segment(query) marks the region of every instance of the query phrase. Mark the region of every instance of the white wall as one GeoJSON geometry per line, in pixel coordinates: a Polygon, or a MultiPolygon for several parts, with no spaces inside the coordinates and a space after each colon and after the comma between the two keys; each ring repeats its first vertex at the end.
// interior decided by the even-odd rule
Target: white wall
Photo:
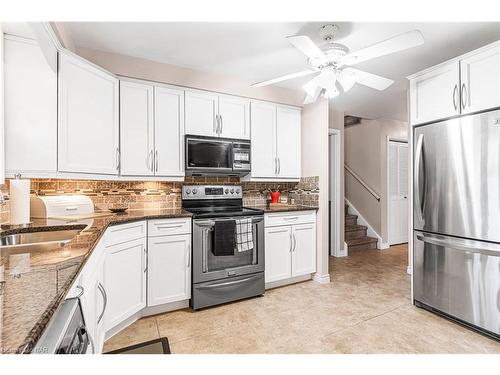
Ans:
{"type": "Polygon", "coordinates": [[[0,185],[4,183],[5,164],[4,143],[4,83],[4,63],[3,65],[4,57],[3,59],[4,40],[2,28],[2,24],[0,22],[0,185]]]}
{"type": "Polygon", "coordinates": [[[321,282],[329,282],[329,276],[328,219],[328,125],[329,118],[328,101],[320,97],[315,103],[304,106],[302,113],[302,147],[301,152],[302,176],[319,176],[319,187],[320,191],[319,202],[319,209],[317,215],[317,271],[314,277],[315,280],[321,282]]]}
{"type": "Polygon", "coordinates": [[[260,87],[251,87],[251,83],[232,77],[182,67],[129,56],[81,48],[77,48],[76,53],[88,60],[108,70],[114,74],[175,85],[218,92],[297,106],[302,106],[304,94],[303,90],[293,90],[274,86],[260,87]]]}

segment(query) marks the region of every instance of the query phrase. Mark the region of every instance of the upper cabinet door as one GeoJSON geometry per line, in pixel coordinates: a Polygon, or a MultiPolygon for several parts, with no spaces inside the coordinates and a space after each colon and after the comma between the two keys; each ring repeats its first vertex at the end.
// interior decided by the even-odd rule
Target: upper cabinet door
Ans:
{"type": "Polygon", "coordinates": [[[154,136],[153,113],[153,86],[134,82],[120,81],[120,140],[121,174],[131,176],[146,176],[154,174],[154,136]]]}
{"type": "Polygon", "coordinates": [[[225,138],[250,139],[250,101],[247,99],[233,96],[219,95],[219,135],[225,138]]]}
{"type": "Polygon", "coordinates": [[[184,176],[184,170],[184,91],[160,86],[155,86],[155,164],[154,166],[156,175],[165,176],[184,176]]]}
{"type": "Polygon", "coordinates": [[[500,46],[495,45],[494,47],[477,53],[460,61],[461,83],[461,105],[463,114],[479,111],[500,106],[500,46]]]}
{"type": "Polygon", "coordinates": [[[413,125],[432,121],[449,117],[460,114],[459,62],[453,62],[437,68],[420,76],[413,78],[410,82],[410,96],[411,122],[413,125]]]}
{"type": "Polygon", "coordinates": [[[277,148],[277,177],[282,178],[300,178],[301,174],[301,113],[300,109],[282,106],[277,106],[276,142],[277,148]]]}
{"type": "Polygon", "coordinates": [[[201,91],[190,90],[185,92],[185,125],[186,133],[189,134],[207,136],[218,136],[219,130],[219,125],[217,109],[218,109],[218,94],[201,91]]]}
{"type": "Polygon", "coordinates": [[[58,170],[65,172],[75,172],[118,175],[119,167],[119,113],[118,104],[119,86],[118,79],[82,59],[64,54],[60,54],[59,71],[59,110],[58,129],[59,133],[58,146],[59,153],[58,170]]]}
{"type": "Polygon", "coordinates": [[[276,105],[271,103],[259,102],[251,102],[251,176],[258,178],[275,178],[277,171],[276,146],[276,105]]]}
{"type": "Polygon", "coordinates": [[[14,174],[18,172],[28,176],[32,173],[57,172],[57,73],[50,68],[39,46],[34,40],[5,35],[4,45],[5,93],[4,109],[5,113],[5,168],[8,174],[14,174]]]}

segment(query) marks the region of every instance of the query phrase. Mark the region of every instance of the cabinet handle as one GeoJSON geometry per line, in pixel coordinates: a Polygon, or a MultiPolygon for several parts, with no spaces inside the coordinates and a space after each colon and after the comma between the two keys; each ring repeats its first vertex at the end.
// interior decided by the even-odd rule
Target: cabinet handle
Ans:
{"type": "Polygon", "coordinates": [[[189,269],[191,262],[191,252],[189,247],[188,245],[186,246],[187,252],[187,266],[189,269]]]}
{"type": "Polygon", "coordinates": [[[217,133],[218,125],[218,115],[216,114],[214,118],[213,125],[213,132],[216,133],[217,133]]]}
{"type": "Polygon", "coordinates": [[[149,261],[148,255],[147,253],[147,249],[145,246],[144,250],[145,264],[145,268],[143,272],[146,273],[148,269],[149,261]]]}
{"type": "Polygon", "coordinates": [[[103,317],[106,310],[107,304],[107,294],[103,286],[99,281],[98,284],[98,288],[100,291],[102,295],[103,299],[103,308],[101,313],[98,318],[97,323],[98,324],[99,324],[103,317]]]}
{"type": "Polygon", "coordinates": [[[461,95],[461,100],[463,109],[465,109],[468,101],[467,96],[467,88],[465,84],[465,83],[462,84],[461,95]],[[465,103],[464,101],[465,98],[465,103]]]}
{"type": "Polygon", "coordinates": [[[289,233],[289,239],[290,243],[289,248],[289,252],[292,252],[292,233],[289,233]]]}
{"type": "Polygon", "coordinates": [[[159,167],[159,163],[158,150],[155,150],[155,172],[158,172],[159,167]]]}
{"type": "Polygon", "coordinates": [[[296,240],[295,233],[293,233],[293,252],[295,252],[296,248],[296,240]]]}
{"type": "Polygon", "coordinates": [[[119,171],[120,167],[120,151],[118,147],[116,149],[116,170],[119,171]]]}
{"type": "Polygon", "coordinates": [[[277,158],[278,162],[278,170],[277,174],[279,175],[281,170],[281,166],[280,159],[279,157],[277,158]]]}
{"type": "Polygon", "coordinates": [[[80,298],[84,293],[84,287],[79,285],[77,285],[76,288],[77,290],[81,290],[80,291],[76,296],[75,298],[80,298]]]}
{"type": "Polygon", "coordinates": [[[219,115],[220,123],[219,135],[223,133],[223,120],[222,115],[219,115]]]}
{"type": "Polygon", "coordinates": [[[455,84],[453,91],[453,103],[455,111],[457,110],[457,101],[456,103],[457,98],[456,97],[458,93],[458,84],[455,84]]]}
{"type": "Polygon", "coordinates": [[[274,160],[275,162],[275,168],[274,173],[276,176],[277,172],[277,158],[276,156],[274,160]]]}

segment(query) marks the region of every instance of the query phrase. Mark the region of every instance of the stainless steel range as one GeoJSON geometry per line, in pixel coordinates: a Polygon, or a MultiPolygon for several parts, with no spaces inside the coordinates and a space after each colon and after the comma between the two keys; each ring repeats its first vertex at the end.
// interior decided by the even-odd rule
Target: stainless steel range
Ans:
{"type": "Polygon", "coordinates": [[[242,202],[242,190],[240,186],[183,186],[182,195],[182,207],[193,214],[192,247],[193,254],[192,271],[192,294],[191,305],[193,309],[197,309],[264,294],[264,214],[262,210],[244,208],[242,202]]]}

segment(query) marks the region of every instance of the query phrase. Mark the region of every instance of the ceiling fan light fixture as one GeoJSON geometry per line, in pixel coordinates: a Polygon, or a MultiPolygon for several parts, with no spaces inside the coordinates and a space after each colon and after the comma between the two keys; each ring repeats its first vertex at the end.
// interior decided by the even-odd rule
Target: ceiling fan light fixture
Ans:
{"type": "Polygon", "coordinates": [[[329,89],[325,89],[323,95],[324,98],[329,99],[333,99],[339,96],[340,92],[335,88],[331,88],[329,89]]]}
{"type": "Polygon", "coordinates": [[[356,73],[348,69],[345,69],[340,72],[338,79],[338,81],[342,87],[343,91],[346,92],[350,90],[354,85],[356,82],[356,73]]]}

